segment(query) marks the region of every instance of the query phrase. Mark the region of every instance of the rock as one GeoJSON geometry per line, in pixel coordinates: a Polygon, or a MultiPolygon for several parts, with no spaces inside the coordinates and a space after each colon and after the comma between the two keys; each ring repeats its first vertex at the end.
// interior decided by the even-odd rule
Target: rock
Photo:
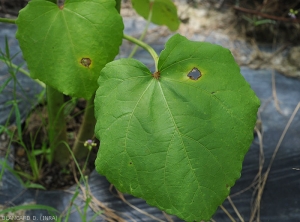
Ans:
{"type": "Polygon", "coordinates": [[[288,56],[288,60],[290,63],[291,64],[295,66],[299,69],[300,69],[300,46],[295,47],[291,48],[291,50],[289,52],[288,56]]]}

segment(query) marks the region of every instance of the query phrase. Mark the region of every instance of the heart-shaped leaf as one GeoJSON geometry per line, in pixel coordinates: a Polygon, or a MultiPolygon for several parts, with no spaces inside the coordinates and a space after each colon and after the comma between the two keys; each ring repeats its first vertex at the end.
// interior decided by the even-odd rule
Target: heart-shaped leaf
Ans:
{"type": "Polygon", "coordinates": [[[177,9],[173,2],[170,0],[132,0],[132,3],[133,7],[136,11],[136,12],[146,19],[148,18],[150,7],[152,7],[152,13],[153,11],[151,22],[152,22],[159,25],[165,25],[172,31],[174,31],[178,29],[180,22],[177,15],[177,9]]]}
{"type": "Polygon", "coordinates": [[[66,0],[63,6],[59,6],[50,1],[42,0],[32,0],[25,8],[21,10],[17,20],[18,30],[16,36],[19,41],[23,54],[24,58],[27,62],[32,78],[36,78],[42,81],[56,89],[66,94],[78,97],[90,98],[97,88],[97,81],[100,72],[107,62],[112,61],[119,51],[119,47],[122,42],[123,32],[123,24],[122,19],[115,8],[115,0],[66,0]]]}
{"type": "Polygon", "coordinates": [[[161,53],[158,64],[159,71],[152,75],[148,69],[138,61],[131,59],[123,59],[109,63],[102,71],[98,81],[100,86],[96,93],[95,110],[97,121],[96,134],[101,140],[101,145],[96,162],[96,170],[103,175],[121,191],[145,199],[148,203],[188,221],[209,220],[218,206],[224,201],[235,182],[240,176],[243,159],[253,139],[253,130],[256,120],[256,115],[259,104],[259,100],[241,74],[239,68],[229,50],[217,45],[190,41],[177,34],[166,43],[166,48],[161,53]]]}

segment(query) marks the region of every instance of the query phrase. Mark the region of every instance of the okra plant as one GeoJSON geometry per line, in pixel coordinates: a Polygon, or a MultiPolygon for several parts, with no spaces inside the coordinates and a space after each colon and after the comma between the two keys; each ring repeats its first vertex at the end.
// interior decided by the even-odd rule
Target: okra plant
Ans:
{"type": "MultiPolygon", "coordinates": [[[[240,176],[243,159],[253,139],[253,130],[256,120],[256,115],[260,102],[248,84],[240,73],[240,69],[229,50],[211,43],[191,41],[178,34],[173,35],[165,44],[165,48],[159,55],[147,44],[123,33],[123,22],[120,13],[121,0],[68,0],[59,4],[54,0],[31,0],[27,6],[21,10],[16,21],[2,19],[1,21],[16,23],[18,27],[16,35],[32,78],[38,79],[47,85],[47,95],[49,114],[49,137],[54,160],[63,165],[67,164],[69,153],[62,141],[66,141],[66,130],[64,118],[61,109],[64,94],[76,97],[82,97],[88,100],[83,124],[73,149],[78,158],[85,155],[84,141],[88,141],[95,134],[100,140],[100,147],[96,161],[96,170],[104,176],[121,191],[145,199],[147,203],[187,221],[209,220],[219,206],[229,194],[231,188],[240,176]],[[153,58],[155,66],[153,74],[142,62],[131,58],[115,60],[123,39],[130,41],[147,50],[153,58]]],[[[155,24],[168,26],[174,32],[179,26],[176,7],[171,0],[132,0],[132,4],[137,13],[155,24]]]]}

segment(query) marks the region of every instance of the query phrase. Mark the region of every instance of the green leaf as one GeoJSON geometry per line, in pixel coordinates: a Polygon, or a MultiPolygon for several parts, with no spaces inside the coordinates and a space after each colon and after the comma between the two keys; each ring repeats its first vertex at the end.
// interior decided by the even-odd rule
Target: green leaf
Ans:
{"type": "Polygon", "coordinates": [[[44,0],[32,0],[25,8],[21,10],[17,20],[18,30],[16,36],[19,41],[24,57],[28,64],[32,78],[36,78],[42,81],[63,93],[73,96],[78,97],[90,98],[97,88],[97,81],[100,72],[107,62],[112,61],[119,51],[119,47],[122,42],[123,30],[123,24],[122,19],[115,8],[115,0],[66,0],[64,5],[60,7],[52,2],[44,0]]]}
{"type": "Polygon", "coordinates": [[[134,9],[136,10],[138,14],[147,19],[149,14],[151,4],[153,4],[152,7],[153,12],[151,22],[152,22],[159,25],[165,25],[172,31],[174,31],[178,29],[180,22],[177,15],[177,9],[173,2],[170,0],[132,0],[132,4],[134,9]]]}
{"type": "Polygon", "coordinates": [[[188,221],[208,220],[228,195],[231,187],[240,176],[243,159],[253,139],[253,130],[256,120],[256,115],[260,102],[241,74],[239,68],[229,50],[217,45],[203,42],[193,42],[177,34],[166,43],[166,48],[161,53],[158,64],[159,73],[151,74],[147,67],[138,61],[131,59],[123,59],[109,63],[102,71],[98,81],[99,87],[96,93],[95,108],[97,123],[95,132],[101,143],[96,162],[96,169],[121,191],[145,199],[148,203],[188,221]]]}

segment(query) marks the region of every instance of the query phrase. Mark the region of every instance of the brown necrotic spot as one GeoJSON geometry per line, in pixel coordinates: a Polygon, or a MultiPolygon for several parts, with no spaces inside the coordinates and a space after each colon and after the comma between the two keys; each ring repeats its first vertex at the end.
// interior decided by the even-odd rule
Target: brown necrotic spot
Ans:
{"type": "Polygon", "coordinates": [[[81,60],[81,64],[86,67],[87,67],[88,69],[91,64],[91,60],[88,58],[82,58],[81,60]]]}
{"type": "Polygon", "coordinates": [[[157,71],[151,75],[156,79],[159,79],[160,75],[160,73],[161,72],[157,71]]]}
{"type": "Polygon", "coordinates": [[[198,68],[194,67],[187,75],[191,80],[197,80],[202,76],[201,72],[198,68]]]}

